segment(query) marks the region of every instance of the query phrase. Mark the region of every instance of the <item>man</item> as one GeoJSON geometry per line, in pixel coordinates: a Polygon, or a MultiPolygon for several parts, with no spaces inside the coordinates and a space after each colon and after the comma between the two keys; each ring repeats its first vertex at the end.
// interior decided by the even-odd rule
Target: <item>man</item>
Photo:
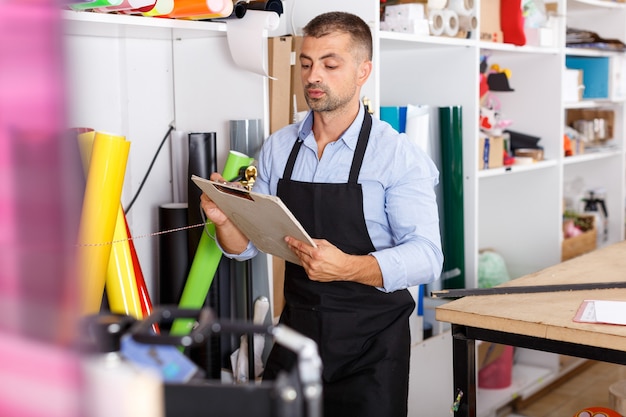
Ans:
{"type": "MultiPolygon", "coordinates": [[[[440,275],[443,260],[434,187],[438,181],[438,171],[428,156],[385,123],[374,119],[366,112],[360,100],[360,91],[372,71],[372,40],[369,26],[358,17],[344,12],[331,12],[316,17],[305,27],[300,61],[302,81],[307,102],[311,110],[303,122],[285,127],[269,137],[260,153],[255,191],[279,196],[315,240],[316,248],[291,237],[284,238],[302,263],[302,267],[288,262],[285,269],[285,306],[280,322],[317,341],[323,363],[324,417],[399,417],[407,414],[410,337],[408,319],[416,304],[406,287],[431,282],[440,275]]],[[[204,194],[201,207],[215,224],[218,242],[228,256],[243,260],[255,255],[257,250],[204,194]]],[[[264,378],[273,378],[280,369],[290,368],[294,360],[293,354],[275,345],[267,361],[264,378]]],[[[217,174],[212,174],[212,180],[224,180],[217,174]]]]}

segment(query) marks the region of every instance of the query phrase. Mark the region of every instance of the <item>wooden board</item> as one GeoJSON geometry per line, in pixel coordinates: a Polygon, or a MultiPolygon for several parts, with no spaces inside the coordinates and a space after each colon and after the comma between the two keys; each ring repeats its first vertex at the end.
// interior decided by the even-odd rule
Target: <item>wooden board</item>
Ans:
{"type": "MultiPolygon", "coordinates": [[[[626,350],[626,326],[599,324],[577,323],[572,321],[581,303],[586,299],[615,300],[626,301],[626,288],[564,292],[475,296],[459,299],[438,307],[436,311],[436,319],[440,321],[499,331],[512,332],[518,334],[620,350],[626,350]]],[[[501,286],[542,285],[605,282],[617,282],[626,280],[626,242],[621,242],[508,282],[501,286]]]]}

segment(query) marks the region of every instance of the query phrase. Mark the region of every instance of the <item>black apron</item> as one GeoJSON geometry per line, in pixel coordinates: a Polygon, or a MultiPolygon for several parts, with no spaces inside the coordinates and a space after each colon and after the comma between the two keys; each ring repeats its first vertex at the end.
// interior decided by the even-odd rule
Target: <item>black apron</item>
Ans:
{"type": "MultiPolygon", "coordinates": [[[[386,294],[371,286],[350,282],[339,281],[323,283],[310,280],[301,266],[287,262],[285,268],[284,294],[286,303],[280,322],[317,341],[323,365],[323,389],[324,417],[406,417],[407,411],[410,340],[408,317],[416,306],[407,289],[386,294]]],[[[365,255],[375,250],[366,227],[363,210],[363,198],[361,186],[357,181],[371,129],[371,116],[366,112],[353,159],[348,183],[313,183],[292,181],[291,176],[302,141],[297,139],[290,155],[282,178],[278,183],[277,194],[313,238],[325,239],[346,253],[357,255],[365,255]]],[[[264,378],[272,380],[281,369],[291,369],[296,357],[284,348],[275,344],[267,361],[264,378]]]]}

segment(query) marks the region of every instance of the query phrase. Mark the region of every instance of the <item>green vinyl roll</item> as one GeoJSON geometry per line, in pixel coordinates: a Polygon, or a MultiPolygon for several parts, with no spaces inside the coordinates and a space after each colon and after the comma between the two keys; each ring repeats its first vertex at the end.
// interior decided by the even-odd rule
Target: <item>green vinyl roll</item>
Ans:
{"type": "MultiPolygon", "coordinates": [[[[197,247],[179,303],[179,308],[192,309],[199,309],[203,307],[212,282],[223,254],[215,241],[215,226],[211,222],[207,222],[197,247]]],[[[242,166],[248,166],[254,160],[241,152],[230,151],[221,176],[227,179],[235,178],[242,166]]],[[[194,319],[176,319],[173,323],[170,331],[171,335],[185,335],[191,332],[194,323],[194,319]]]]}
{"type": "Polygon", "coordinates": [[[237,151],[231,150],[229,154],[223,170],[222,176],[228,181],[238,177],[240,168],[249,166],[253,163],[254,159],[243,153],[237,151]]]}
{"type": "Polygon", "coordinates": [[[439,107],[441,151],[441,171],[443,202],[442,247],[444,255],[444,261],[442,279],[442,287],[448,289],[465,287],[464,228],[463,159],[462,110],[461,106],[439,107]]]}

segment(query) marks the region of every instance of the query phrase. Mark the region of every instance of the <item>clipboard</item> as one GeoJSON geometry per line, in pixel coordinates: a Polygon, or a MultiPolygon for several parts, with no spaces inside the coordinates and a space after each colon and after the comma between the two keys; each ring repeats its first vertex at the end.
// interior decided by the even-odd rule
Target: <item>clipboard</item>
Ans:
{"type": "Polygon", "coordinates": [[[191,179],[203,192],[207,194],[224,213],[255,246],[261,251],[281,258],[287,261],[300,265],[300,260],[289,248],[284,240],[284,236],[291,236],[299,240],[306,242],[315,247],[315,243],[295,217],[284,204],[279,197],[252,192],[245,189],[223,184],[192,175],[191,179]]]}

